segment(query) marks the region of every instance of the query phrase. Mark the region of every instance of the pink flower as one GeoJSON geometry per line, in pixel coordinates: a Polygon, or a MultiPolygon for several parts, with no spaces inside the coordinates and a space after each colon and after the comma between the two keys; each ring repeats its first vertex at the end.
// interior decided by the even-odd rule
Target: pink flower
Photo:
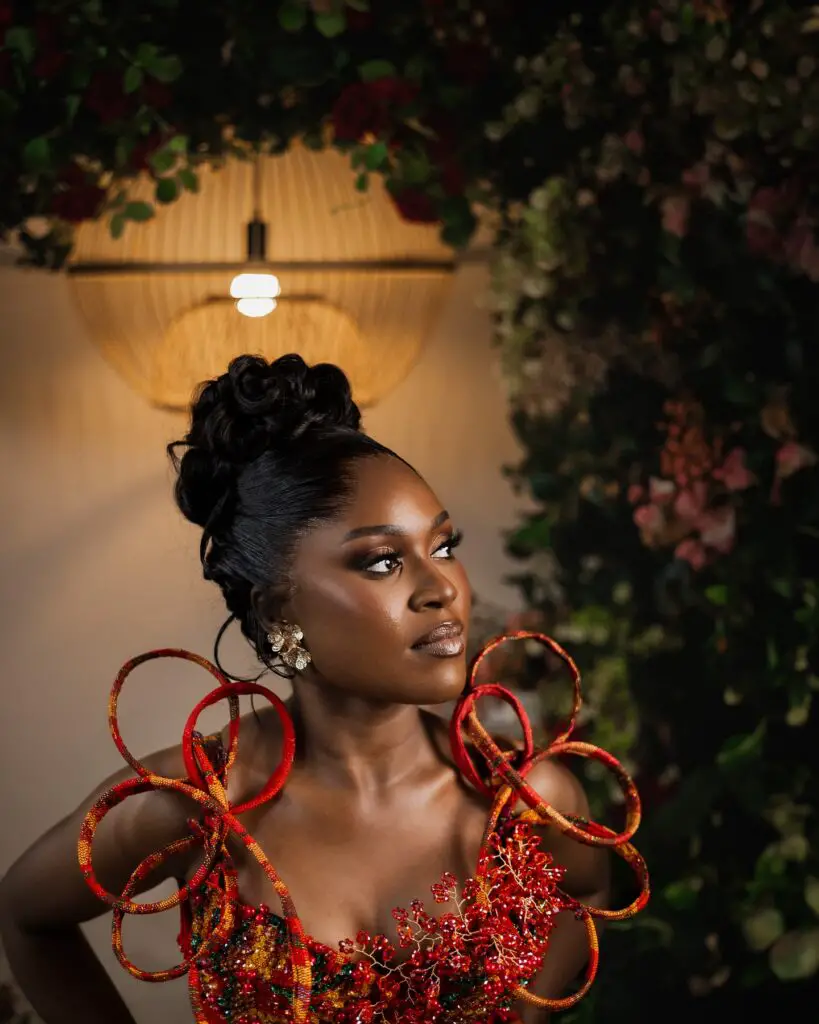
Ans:
{"type": "Polygon", "coordinates": [[[702,514],[699,521],[700,536],[703,544],[722,554],[728,554],[733,548],[736,537],[736,514],[733,506],[724,506],[717,509],[708,511],[702,514]]]}
{"type": "Polygon", "coordinates": [[[645,494],[645,490],[643,486],[639,484],[633,484],[628,488],[627,495],[627,499],[630,504],[634,505],[643,500],[645,494]]]}
{"type": "Polygon", "coordinates": [[[787,262],[795,269],[805,274],[811,281],[819,282],[819,247],[816,241],[814,226],[803,216],[799,217],[790,230],[784,242],[784,251],[787,262]]]}
{"type": "Polygon", "coordinates": [[[679,518],[692,523],[696,523],[704,510],[707,496],[707,489],[704,481],[695,481],[690,487],[680,492],[674,504],[674,511],[679,518]]]}
{"type": "Polygon", "coordinates": [[[662,512],[660,508],[653,504],[648,504],[637,507],[633,514],[633,520],[640,530],[646,534],[653,535],[657,533],[663,528],[665,520],[662,512]]]}
{"type": "Polygon", "coordinates": [[[713,471],[713,477],[723,483],[728,490],[733,492],[745,490],[755,482],[755,478],[745,464],[745,449],[738,447],[731,450],[726,457],[722,466],[713,471]]]}
{"type": "Polygon", "coordinates": [[[780,448],[776,455],[776,475],[780,478],[785,479],[805,468],[815,465],[817,461],[817,455],[813,450],[794,441],[789,441],[780,448]]]}
{"type": "Polygon", "coordinates": [[[661,205],[662,226],[664,231],[679,238],[683,237],[687,234],[690,211],[690,200],[685,196],[671,196],[664,199],[661,205]]]}
{"type": "Polygon", "coordinates": [[[675,484],[671,481],[655,477],[651,477],[649,483],[649,500],[656,505],[661,505],[668,504],[672,499],[676,491],[675,484]]]}
{"type": "Polygon", "coordinates": [[[710,181],[710,167],[704,162],[699,162],[684,171],[682,177],[683,184],[694,189],[700,190],[710,181]]]}
{"type": "Polygon", "coordinates": [[[705,549],[701,542],[693,538],[687,538],[680,543],[675,550],[675,558],[688,563],[694,571],[699,571],[705,566],[707,558],[705,549]]]}
{"type": "Polygon", "coordinates": [[[626,133],[623,139],[626,146],[634,155],[639,155],[643,153],[645,146],[645,141],[642,133],[636,129],[632,129],[626,133]]]}

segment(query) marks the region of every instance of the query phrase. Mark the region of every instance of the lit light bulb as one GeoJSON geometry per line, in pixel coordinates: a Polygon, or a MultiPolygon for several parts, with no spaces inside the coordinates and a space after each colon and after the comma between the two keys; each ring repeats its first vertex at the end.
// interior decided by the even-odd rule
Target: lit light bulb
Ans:
{"type": "Polygon", "coordinates": [[[275,275],[267,273],[243,273],[236,276],[231,283],[230,290],[231,297],[237,300],[236,307],[241,314],[251,317],[260,317],[268,315],[276,308],[276,298],[281,294],[281,287],[278,279],[275,275]]]}
{"type": "Polygon", "coordinates": [[[236,301],[236,308],[239,313],[248,317],[257,318],[263,317],[270,314],[277,307],[277,300],[267,297],[244,297],[236,301]]]}

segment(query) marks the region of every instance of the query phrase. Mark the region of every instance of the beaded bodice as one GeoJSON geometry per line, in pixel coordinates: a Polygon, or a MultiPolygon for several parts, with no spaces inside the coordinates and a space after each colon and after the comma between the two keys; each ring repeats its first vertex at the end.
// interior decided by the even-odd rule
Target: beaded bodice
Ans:
{"type": "MultiPolygon", "coordinates": [[[[370,935],[362,931],[333,949],[308,937],[306,945],[312,959],[313,982],[309,1021],[313,1024],[391,1024],[435,1021],[441,1024],[500,1024],[518,1019],[512,1010],[518,987],[527,985],[542,964],[557,914],[578,905],[559,891],[563,870],[553,865],[529,824],[508,819],[499,825],[479,859],[475,875],[459,887],[454,876],[446,874],[430,888],[437,915],[419,900],[393,911],[395,936],[370,935]]],[[[195,961],[197,991],[207,1024],[254,1024],[258,1021],[281,1023],[292,1021],[292,987],[286,921],[266,907],[239,906],[238,920],[227,942],[199,958],[196,953],[220,919],[221,902],[217,893],[205,886],[192,895],[179,943],[184,954],[195,961]]]]}
{"type": "Polygon", "coordinates": [[[282,702],[264,686],[228,682],[210,663],[186,651],[166,650],[145,654],[123,666],[112,691],[108,714],[114,741],[137,774],[101,796],[85,817],[78,846],[80,865],[90,887],[113,908],[113,946],[119,961],[136,977],[157,982],[187,974],[196,1024],[508,1024],[519,1019],[513,1007],[520,1000],[551,1009],[567,1008],[584,995],[595,977],[598,955],[595,918],[623,919],[637,913],[648,901],[648,877],[644,862],[630,841],[640,821],[640,802],[632,782],[617,761],[599,748],[569,739],[580,704],[579,674],[570,657],[552,640],[540,634],[518,633],[489,643],[473,663],[468,684],[452,718],[450,731],[454,760],[466,780],[488,799],[488,819],[474,874],[461,885],[448,873],[430,887],[437,914],[419,900],[393,911],[395,935],[358,934],[333,949],[306,935],[286,885],[237,816],[273,798],[281,789],[292,766],[295,744],[294,728],[282,702]],[[185,727],[183,746],[187,775],[183,781],[156,776],[133,757],[122,742],[117,723],[118,696],[127,674],[146,660],[169,656],[195,661],[216,677],[219,685],[195,708],[185,727]],[[131,794],[162,788],[185,794],[201,808],[200,820],[191,819],[191,834],[139,864],[120,897],[105,891],[95,877],[90,851],[97,826],[107,812],[131,794]],[[574,710],[566,727],[548,747],[536,751],[526,713],[512,693],[498,685],[475,685],[479,661],[505,639],[538,639],[566,662],[574,678],[574,710]],[[613,772],[625,795],[626,825],[620,834],[594,822],[566,817],[544,802],[525,780],[532,767],[545,758],[568,753],[597,760],[613,772]],[[606,910],[583,905],[560,888],[564,872],[541,848],[537,828],[549,825],[585,844],[609,847],[632,867],[640,884],[639,896],[623,910],[606,910]],[[227,776],[235,761],[238,739],[238,696],[245,693],[264,695],[278,711],[283,733],[283,756],[260,795],[237,806],[227,800],[227,776]],[[590,952],[585,983],[578,992],[565,998],[543,999],[528,988],[544,963],[557,915],[570,912],[585,923],[590,952]],[[123,950],[121,932],[124,915],[158,912],[180,906],[182,963],[163,972],[145,972],[130,963],[123,950]],[[205,857],[191,880],[170,897],[153,903],[136,903],[131,898],[138,885],[167,857],[200,845],[205,857]],[[226,842],[231,834],[240,840],[264,869],[281,903],[281,915],[264,906],[252,907],[240,901],[235,867],[226,842]],[[502,751],[477,719],[475,704],[490,695],[510,703],[520,719],[524,737],[522,750],[502,751]],[[209,744],[194,728],[201,711],[226,699],[231,713],[229,748],[209,744]],[[476,767],[473,753],[485,761],[483,772],[476,767]],[[525,811],[512,811],[522,801],[525,811]]]}

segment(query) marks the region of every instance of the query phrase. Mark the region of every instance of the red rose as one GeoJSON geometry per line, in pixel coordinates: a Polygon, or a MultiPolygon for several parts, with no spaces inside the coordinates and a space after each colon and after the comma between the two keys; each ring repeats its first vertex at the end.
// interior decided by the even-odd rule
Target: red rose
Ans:
{"type": "Polygon", "coordinates": [[[51,212],[58,217],[72,224],[77,224],[95,217],[106,197],[105,190],[90,184],[85,184],[56,193],[52,200],[51,207],[51,212]]]}
{"type": "Polygon", "coordinates": [[[131,108],[130,98],[124,93],[121,76],[109,71],[105,71],[94,74],[85,97],[86,104],[100,119],[105,124],[124,119],[128,114],[131,108]]]}
{"type": "Polygon", "coordinates": [[[409,104],[416,94],[416,87],[405,81],[392,78],[383,78],[369,83],[354,83],[347,86],[338,97],[332,111],[332,121],[336,139],[340,141],[357,142],[369,133],[381,136],[395,119],[394,109],[409,104]]]}
{"type": "Polygon", "coordinates": [[[172,99],[173,94],[168,86],[152,78],[147,78],[142,85],[140,92],[140,97],[145,104],[157,110],[163,109],[169,105],[172,99]]]}
{"type": "Polygon", "coordinates": [[[0,0],[0,31],[4,30],[9,27],[13,20],[13,8],[10,2],[4,2],[0,0]]]}
{"type": "Polygon", "coordinates": [[[346,20],[347,28],[354,32],[365,31],[373,26],[373,15],[371,11],[359,11],[348,7],[346,14],[346,20]]]}
{"type": "Polygon", "coordinates": [[[366,84],[372,92],[382,103],[398,106],[405,106],[412,102],[417,94],[418,88],[414,83],[399,79],[385,77],[366,84]]]}
{"type": "Polygon", "coordinates": [[[431,163],[438,168],[440,181],[447,195],[452,196],[462,196],[466,185],[465,173],[456,155],[456,125],[450,113],[436,109],[425,117],[425,125],[434,133],[434,137],[428,140],[426,144],[427,152],[431,163]]]}
{"type": "Polygon", "coordinates": [[[75,224],[91,219],[97,214],[106,196],[106,191],[93,183],[89,183],[85,173],[77,164],[73,163],[65,168],[58,177],[58,183],[65,187],[55,193],[51,202],[51,213],[70,223],[75,224]]]}
{"type": "Polygon", "coordinates": [[[54,50],[46,50],[37,56],[33,64],[33,69],[36,76],[41,79],[48,81],[56,77],[65,65],[67,61],[67,54],[54,50]]]}
{"type": "Polygon", "coordinates": [[[446,52],[445,61],[446,70],[459,83],[466,86],[473,87],[482,81],[489,71],[490,59],[489,49],[481,43],[462,41],[451,43],[446,52]]]}
{"type": "Polygon", "coordinates": [[[443,165],[440,174],[440,182],[446,194],[451,197],[463,195],[466,187],[466,177],[462,167],[458,161],[453,158],[443,165]]]}
{"type": "Polygon", "coordinates": [[[67,62],[67,55],[60,47],[60,42],[58,36],[58,22],[54,18],[47,15],[38,15],[34,24],[34,31],[37,42],[36,56],[33,65],[34,72],[40,79],[49,80],[57,76],[67,62]]]}
{"type": "Polygon", "coordinates": [[[153,134],[138,141],[132,151],[128,163],[131,169],[139,172],[151,170],[149,162],[150,157],[161,148],[166,140],[165,136],[158,133],[153,134]]]}
{"type": "Polygon", "coordinates": [[[427,194],[416,188],[404,188],[400,192],[391,194],[392,199],[402,218],[406,221],[412,223],[434,223],[439,221],[439,217],[432,200],[427,194]]]}

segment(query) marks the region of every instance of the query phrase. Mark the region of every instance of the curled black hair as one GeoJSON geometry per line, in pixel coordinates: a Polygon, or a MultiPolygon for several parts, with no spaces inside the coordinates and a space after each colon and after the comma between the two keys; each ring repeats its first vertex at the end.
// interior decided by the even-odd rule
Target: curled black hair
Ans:
{"type": "MultiPolygon", "coordinates": [[[[337,517],[351,497],[351,464],[359,459],[392,452],[360,431],[360,415],[344,372],[328,363],[309,367],[299,355],[290,354],[269,362],[259,356],[243,355],[233,360],[224,374],[202,385],[193,403],[190,427],[184,438],[167,446],[177,472],[175,499],[185,517],[202,528],[200,555],[205,578],[219,584],[232,620],[236,620],[262,663],[280,674],[288,674],[269,652],[264,624],[259,620],[252,599],[253,588],[287,587],[292,559],[299,538],[313,526],[337,517]]],[[[225,627],[218,636],[214,660],[219,664],[218,646],[225,627]]]]}

